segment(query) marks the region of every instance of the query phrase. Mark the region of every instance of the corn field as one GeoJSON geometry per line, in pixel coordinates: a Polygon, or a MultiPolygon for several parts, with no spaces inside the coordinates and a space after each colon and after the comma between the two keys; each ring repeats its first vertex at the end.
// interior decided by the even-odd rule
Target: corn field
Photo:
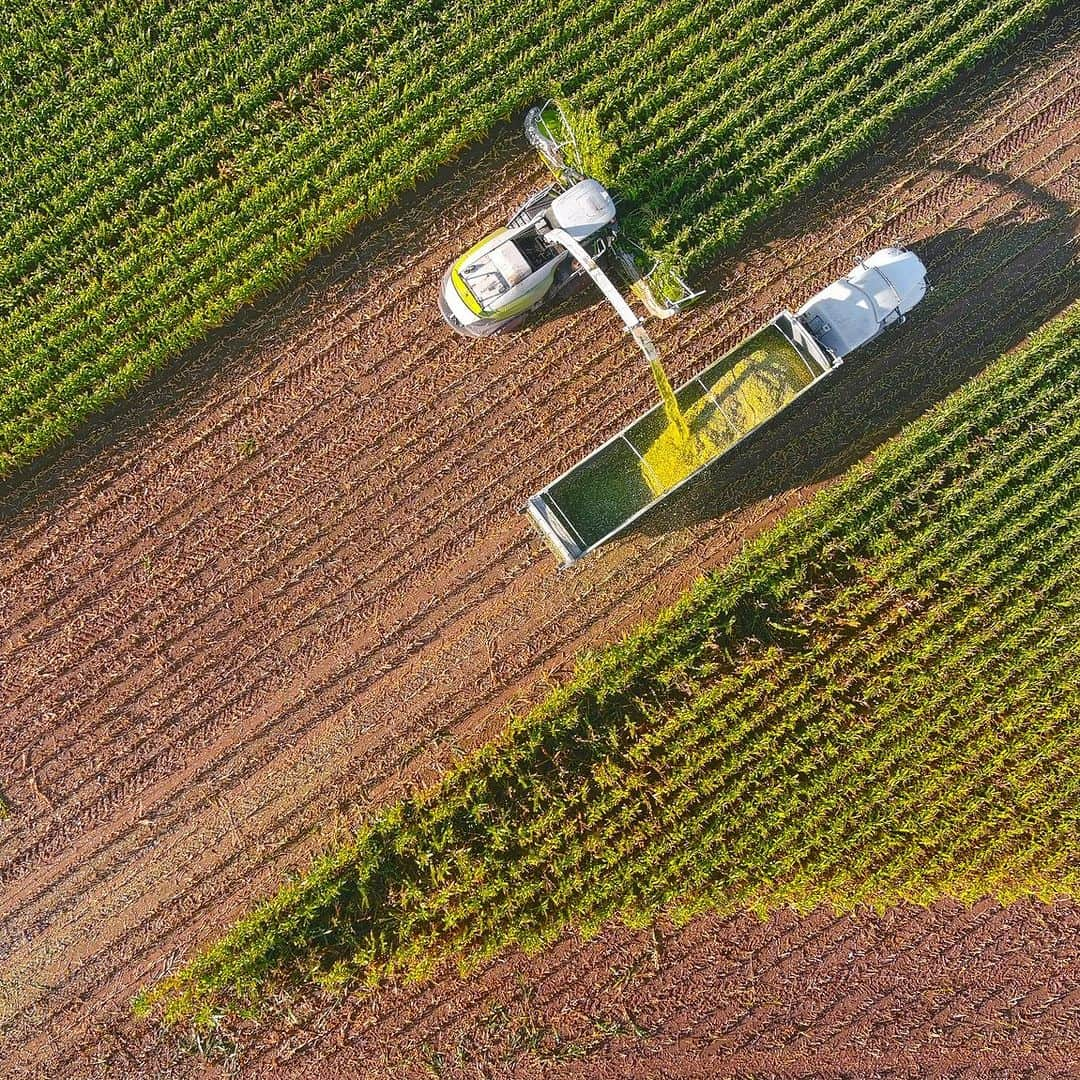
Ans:
{"type": "Polygon", "coordinates": [[[559,3],[529,11],[488,0],[420,5],[299,0],[286,4],[206,0],[8,6],[0,50],[0,476],[8,474],[73,432],[78,424],[274,286],[362,219],[378,214],[462,149],[532,102],[556,91],[593,115],[614,147],[610,176],[655,252],[684,266],[699,264],[743,235],[748,225],[878,138],[899,115],[943,89],[961,70],[1051,9],[1052,0],[816,0],[738,0],[734,3],[559,3]]]}
{"type": "Polygon", "coordinates": [[[421,977],[450,960],[467,970],[513,944],[534,950],[573,927],[588,935],[613,917],[644,926],[665,910],[679,922],[705,911],[875,907],[958,898],[1074,895],[1080,881],[1080,634],[1080,591],[1075,554],[1080,538],[1080,304],[903,432],[870,460],[755,542],[729,567],[699,582],[674,608],[614,646],[582,658],[573,677],[427,793],[390,806],[345,847],[329,853],[200,956],[139,996],[137,1010],[204,1023],[254,1003],[271,987],[299,978],[331,988],[393,976],[421,977]]]}

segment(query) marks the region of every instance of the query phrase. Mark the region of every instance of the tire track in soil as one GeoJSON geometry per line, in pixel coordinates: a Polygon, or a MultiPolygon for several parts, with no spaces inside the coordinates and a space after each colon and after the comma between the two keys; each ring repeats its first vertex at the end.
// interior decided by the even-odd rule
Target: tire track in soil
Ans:
{"type": "MultiPolygon", "coordinates": [[[[27,1022],[15,1013],[27,1000],[18,986],[11,1000],[9,1036],[62,1037],[69,1023],[63,1008],[89,996],[88,1011],[109,994],[124,993],[142,975],[115,964],[134,953],[142,971],[178,946],[190,946],[272,880],[281,868],[301,861],[319,824],[318,796],[345,782],[370,805],[399,789],[406,779],[428,777],[446,757],[448,740],[472,742],[496,720],[492,712],[518,692],[517,686],[548,664],[561,665],[580,642],[601,640],[629,620],[654,610],[698,570],[729,554],[738,541],[802,496],[798,492],[662,539],[636,537],[553,585],[550,565],[537,545],[525,540],[511,512],[523,496],[642,406],[644,389],[607,323],[595,330],[595,312],[572,313],[539,327],[530,337],[472,353],[452,338],[420,351],[399,345],[402,325],[420,325],[411,341],[421,343],[433,324],[429,287],[455,247],[453,219],[469,215],[468,181],[459,182],[447,215],[428,225],[424,235],[443,234],[443,248],[409,256],[380,314],[362,319],[363,300],[334,307],[331,322],[304,327],[305,315],[318,315],[318,287],[334,291],[325,279],[348,280],[348,270],[319,271],[314,300],[296,304],[299,363],[282,378],[289,393],[250,394],[249,385],[267,348],[286,366],[294,354],[272,311],[249,337],[235,376],[222,369],[192,416],[185,412],[125,437],[104,453],[104,466],[76,468],[72,495],[38,514],[32,497],[3,540],[14,564],[27,549],[45,576],[6,609],[22,622],[23,638],[13,635],[5,692],[26,687],[23,705],[39,711],[36,730],[4,724],[5,746],[17,761],[28,747],[37,753],[70,688],[51,699],[29,673],[48,672],[68,631],[65,622],[104,605],[92,636],[69,656],[71,685],[97,678],[109,663],[130,662],[114,686],[140,673],[147,687],[156,679],[126,633],[138,633],[140,609],[158,617],[142,629],[167,626],[197,594],[229,583],[235,590],[188,620],[188,653],[204,664],[184,669],[185,681],[202,680],[208,697],[234,681],[241,690],[226,717],[209,708],[181,755],[152,759],[155,743],[136,741],[152,704],[146,696],[124,702],[134,713],[135,741],[111,741],[110,726],[126,738],[115,714],[101,707],[90,735],[102,749],[91,758],[82,728],[70,727],[75,753],[56,760],[76,783],[56,815],[43,811],[33,791],[33,757],[14,790],[16,808],[31,820],[10,822],[4,849],[19,855],[40,838],[27,878],[9,893],[19,908],[5,913],[4,941],[20,943],[24,975],[66,972],[43,1013],[27,1022]],[[247,522],[271,520],[275,507],[307,507],[307,525],[325,524],[325,551],[344,561],[371,556],[353,540],[367,503],[336,498],[334,453],[351,440],[374,434],[352,420],[346,399],[352,359],[381,336],[386,343],[379,355],[417,372],[432,363],[450,376],[464,425],[488,420],[472,411],[490,380],[470,382],[481,359],[496,373],[510,364],[521,365],[523,393],[536,386],[533,410],[546,404],[554,384],[561,388],[556,404],[573,413],[560,449],[535,453],[518,469],[511,501],[490,482],[491,498],[467,522],[479,545],[462,543],[450,559],[437,541],[395,587],[411,587],[414,600],[397,627],[376,625],[366,639],[349,618],[351,602],[370,619],[381,612],[368,594],[366,607],[347,589],[336,592],[297,557],[265,567],[280,591],[259,593],[251,559],[248,576],[234,582],[225,552],[255,531],[247,522]],[[309,444],[325,451],[315,475],[287,462],[285,449],[266,467],[221,459],[236,430],[220,417],[231,410],[258,418],[259,433],[300,430],[310,417],[318,421],[309,444]],[[292,598],[274,650],[287,643],[291,650],[242,667],[230,656],[255,640],[272,613],[264,604],[292,598]],[[577,369],[569,343],[587,338],[585,319],[597,340],[593,396],[573,397],[577,369]],[[169,555],[159,578],[132,582],[129,576],[145,554],[169,555]],[[247,847],[246,837],[264,834],[274,834],[274,874],[247,847]],[[261,517],[241,500],[271,477],[261,517]],[[85,898],[98,895],[97,934],[86,934],[85,898]],[[100,772],[111,786],[105,798],[72,797],[88,790],[100,772]],[[486,672],[477,668],[494,626],[501,629],[486,672]],[[420,604],[436,578],[445,582],[433,612],[420,604]],[[189,447],[163,466],[160,450],[174,441],[189,447]],[[157,543],[125,556],[131,532],[157,543]],[[133,944],[141,920],[156,930],[141,950],[133,944]],[[59,587],[70,586],[69,605],[41,601],[59,587]],[[171,877],[201,858],[198,877],[176,882],[171,877]],[[462,597],[451,618],[439,609],[455,593],[462,597]],[[553,384],[549,376],[553,355],[564,382],[553,384]],[[581,592],[568,598],[561,584],[569,579],[581,592]],[[261,749],[254,762],[244,761],[257,738],[261,749]],[[362,722],[358,699],[378,722],[362,722]],[[95,591],[105,579],[114,591],[110,597],[95,591]],[[230,836],[237,850],[218,859],[230,836]],[[320,343],[309,359],[303,343],[320,343]],[[49,963],[50,944],[60,962],[49,963]]],[[[1010,256],[1020,266],[1026,252],[1066,286],[1075,288],[1074,264],[1055,261],[1054,249],[1076,224],[1019,195],[1010,210],[1006,193],[971,176],[925,167],[909,147],[882,185],[867,164],[823,226],[813,207],[792,218],[794,236],[811,220],[810,236],[796,245],[775,237],[743,262],[730,261],[715,275],[734,298],[687,317],[662,343],[680,377],[711,351],[733,342],[781,302],[796,302],[849,263],[849,252],[899,224],[913,240],[941,232],[938,215],[954,224],[983,218],[987,232],[1007,218],[1028,222],[1030,243],[1010,256]],[[1035,238],[1039,220],[1052,243],[1049,255],[1035,238]],[[880,222],[867,221],[867,208],[890,208],[880,222]]],[[[992,108],[966,114],[936,145],[966,156],[1053,186],[1058,202],[1075,214],[1075,191],[1056,164],[1075,136],[1074,107],[1067,104],[1078,64],[1074,39],[1050,79],[1037,63],[1012,78],[1009,101],[997,97],[992,108]]],[[[918,387],[899,386],[879,402],[869,358],[844,368],[845,390],[827,386],[832,399],[859,392],[859,402],[910,409],[922,405],[918,387]]],[[[422,486],[405,490],[417,498],[442,499],[429,521],[453,507],[442,537],[460,527],[471,502],[454,503],[445,476],[463,463],[444,459],[421,468],[422,486]]],[[[516,171],[511,159],[487,199],[488,223],[527,190],[534,172],[516,171]]],[[[356,490],[369,500],[381,497],[387,457],[362,458],[341,467],[355,470],[356,490]]],[[[154,734],[161,754],[174,745],[183,717],[166,715],[154,734]]],[[[956,304],[936,318],[939,337],[973,329],[957,317],[956,304]]],[[[489,476],[500,459],[478,455],[465,461],[474,476],[489,476]]],[[[991,282],[983,282],[978,310],[989,313],[999,303],[991,282]]],[[[1044,304],[1035,273],[1022,281],[1033,310],[1044,304]]],[[[439,431],[444,414],[428,405],[425,432],[439,431]]],[[[771,456],[785,459],[799,441],[790,435],[771,456]]],[[[879,410],[863,438],[880,437],[883,417],[879,410]]],[[[367,296],[383,289],[378,263],[367,296]]],[[[847,417],[833,423],[841,450],[847,417]]],[[[957,378],[955,357],[941,388],[957,378]]],[[[1027,311],[1022,330],[1034,325],[1034,310],[1027,311]]],[[[461,446],[463,439],[455,430],[446,443],[461,446]]],[[[164,706],[173,689],[158,689],[164,706]]]]}

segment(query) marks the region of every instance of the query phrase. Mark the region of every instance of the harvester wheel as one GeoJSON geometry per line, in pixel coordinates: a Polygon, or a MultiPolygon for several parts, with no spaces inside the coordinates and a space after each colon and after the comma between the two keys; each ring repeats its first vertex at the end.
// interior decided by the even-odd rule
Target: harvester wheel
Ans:
{"type": "Polygon", "coordinates": [[[576,295],[587,287],[589,279],[580,266],[576,261],[567,259],[556,272],[556,279],[550,296],[562,299],[576,295]]]}

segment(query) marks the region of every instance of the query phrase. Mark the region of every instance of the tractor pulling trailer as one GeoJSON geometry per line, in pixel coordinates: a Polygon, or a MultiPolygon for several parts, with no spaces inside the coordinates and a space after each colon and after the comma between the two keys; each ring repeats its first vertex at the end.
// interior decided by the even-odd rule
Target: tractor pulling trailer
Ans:
{"type": "Polygon", "coordinates": [[[665,319],[701,295],[669,275],[664,297],[653,292],[651,271],[641,271],[642,251],[619,235],[615,202],[602,184],[580,172],[573,134],[562,112],[550,102],[526,115],[526,135],[556,175],[556,183],[532,196],[502,228],[465,252],[445,271],[440,290],[440,308],[447,323],[461,335],[485,336],[518,328],[531,311],[569,293],[591,279],[610,302],[657,375],[667,397],[530,498],[523,509],[563,566],[568,566],[615,537],[734,448],[839,367],[847,356],[905,318],[928,291],[925,267],[915,254],[897,246],[877,250],[794,312],[785,310],[671,394],[658,363],[658,353],[642,322],[599,262],[606,256],[650,313],[665,319]]]}

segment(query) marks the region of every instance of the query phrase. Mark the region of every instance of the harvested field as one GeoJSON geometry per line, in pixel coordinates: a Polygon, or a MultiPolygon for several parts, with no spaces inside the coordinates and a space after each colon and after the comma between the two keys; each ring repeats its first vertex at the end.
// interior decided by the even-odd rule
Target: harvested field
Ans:
{"type": "Polygon", "coordinates": [[[705,913],[876,909],[962,900],[1080,897],[1080,725],[1080,655],[1075,632],[1080,610],[1080,576],[1073,561],[1080,537],[1080,306],[1076,303],[811,501],[749,544],[731,563],[700,579],[674,605],[609,646],[582,655],[571,676],[433,787],[392,804],[230,929],[223,939],[137,997],[135,1014],[215,1029],[301,982],[341,990],[431,975],[455,960],[467,971],[513,947],[538,952],[576,926],[586,938],[616,918],[640,928],[666,914],[679,926],[705,913]]]}
{"type": "MultiPolygon", "coordinates": [[[[392,224],[364,236],[152,388],[143,407],[121,414],[9,495],[2,545],[3,758],[11,817],[0,824],[0,874],[4,883],[0,1021],[13,1075],[143,1074],[171,1052],[127,1020],[126,999],[140,983],[194,948],[369,807],[432,775],[499,723],[500,711],[577,651],[652,611],[749,535],[1080,293],[1075,239],[1080,121],[1080,34],[1060,21],[1007,62],[987,68],[858,170],[780,218],[749,253],[720,267],[709,284],[716,301],[657,333],[677,381],[785,304],[796,304],[863,252],[897,238],[915,242],[939,287],[917,322],[854,361],[766,437],[755,439],[716,496],[721,514],[654,537],[641,532],[562,577],[514,512],[528,494],[649,403],[651,382],[601,309],[566,311],[516,340],[461,343],[442,330],[432,298],[460,236],[494,225],[540,178],[517,139],[506,137],[453,173],[392,224]]],[[[1076,1032],[1076,907],[892,912],[887,918],[704,922],[665,938],[649,987],[626,999],[654,1018],[650,1050],[691,1075],[697,1053],[735,1054],[751,1031],[761,1039],[731,1070],[795,1073],[816,1053],[825,1069],[968,1065],[982,1051],[987,1069],[1026,1060],[1065,1069],[1066,1034],[1076,1032]],[[890,1000],[874,1002],[870,975],[898,953],[905,959],[890,1000]],[[745,952],[773,958],[778,980],[729,973],[745,952]],[[867,933],[876,939],[861,983],[841,966],[867,933]],[[807,966],[781,956],[787,948],[817,957],[829,974],[806,996],[807,966]],[[689,992],[678,1010],[672,987],[693,986],[728,980],[729,998],[689,992]]],[[[585,949],[566,941],[548,958],[495,965],[473,984],[446,983],[352,1002],[328,1016],[302,1003],[295,1028],[261,1035],[245,1060],[270,1072],[286,1050],[304,1070],[324,1024],[378,1075],[400,1075],[407,1042],[452,1038],[469,1016],[522,1007],[546,1023],[586,1006],[647,948],[640,936],[615,931],[585,949]]],[[[636,1044],[619,1034],[574,1068],[618,1075],[636,1044]]],[[[520,1068],[539,1069],[529,1037],[520,1068]]]]}
{"type": "Polygon", "coordinates": [[[645,1076],[707,1080],[720,1076],[924,1078],[930,1076],[1068,1078],[1077,1055],[1076,998],[1080,980],[1074,961],[1080,914],[1074,905],[1051,909],[1023,902],[1004,909],[988,903],[969,909],[950,904],[838,919],[823,910],[803,919],[786,912],[762,924],[754,918],[702,919],[679,931],[665,926],[652,935],[613,927],[587,945],[566,939],[539,957],[492,965],[467,984],[395,990],[330,1011],[314,1011],[291,1034],[251,1055],[251,1073],[309,1080],[330,1080],[376,1061],[370,1076],[430,1076],[433,1063],[447,1076],[618,1078],[645,1076]],[[316,1064],[315,1046],[329,1059],[316,1064]]]}

